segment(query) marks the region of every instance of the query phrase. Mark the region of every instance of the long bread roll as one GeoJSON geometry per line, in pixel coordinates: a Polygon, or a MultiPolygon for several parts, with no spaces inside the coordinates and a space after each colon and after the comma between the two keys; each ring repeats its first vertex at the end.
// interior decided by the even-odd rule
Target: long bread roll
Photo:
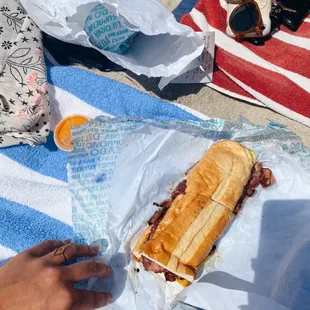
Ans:
{"type": "Polygon", "coordinates": [[[184,279],[189,282],[193,281],[198,267],[208,255],[217,239],[222,235],[233,218],[236,205],[240,209],[240,204],[245,197],[254,175],[256,182],[252,189],[258,186],[262,173],[263,166],[259,166],[256,173],[255,165],[257,158],[255,152],[236,142],[226,140],[213,144],[210,148],[189,173],[186,180],[180,183],[169,199],[160,204],[161,209],[154,214],[146,231],[142,234],[133,251],[133,255],[142,262],[146,270],[158,273],[164,272],[168,281],[178,280],[182,282],[184,279]]]}

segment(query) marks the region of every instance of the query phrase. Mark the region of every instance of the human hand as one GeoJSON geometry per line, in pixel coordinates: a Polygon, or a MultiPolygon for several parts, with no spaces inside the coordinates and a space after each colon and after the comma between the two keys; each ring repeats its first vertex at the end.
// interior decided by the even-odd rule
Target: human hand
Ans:
{"type": "Polygon", "coordinates": [[[77,289],[73,288],[74,283],[88,279],[91,277],[108,277],[111,271],[110,267],[93,260],[80,262],[67,266],[63,266],[63,264],[70,261],[75,258],[87,256],[91,257],[96,256],[99,250],[99,246],[89,246],[82,244],[76,244],[65,241],[47,240],[32,248],[15,256],[12,260],[0,268],[0,310],[18,310],[22,309],[29,310],[55,310],[90,310],[105,306],[110,303],[112,298],[111,294],[104,292],[95,292],[77,289]]]}

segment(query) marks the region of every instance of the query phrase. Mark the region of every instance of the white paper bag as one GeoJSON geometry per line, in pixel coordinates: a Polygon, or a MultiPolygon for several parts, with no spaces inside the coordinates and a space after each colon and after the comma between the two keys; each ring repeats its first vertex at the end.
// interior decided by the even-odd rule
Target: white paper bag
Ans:
{"type": "Polygon", "coordinates": [[[215,32],[196,32],[203,40],[205,47],[203,52],[198,58],[193,61],[185,68],[182,71],[178,76],[163,77],[160,81],[158,86],[160,90],[161,90],[170,83],[173,84],[195,84],[202,83],[204,84],[211,83],[213,79],[214,64],[215,46],[215,32]]]}
{"type": "Polygon", "coordinates": [[[168,77],[172,75],[177,75],[188,65],[202,53],[204,46],[202,39],[190,27],[178,23],[172,14],[162,6],[155,0],[72,0],[68,1],[60,0],[21,0],[22,4],[30,16],[44,32],[54,37],[63,41],[80,45],[94,48],[102,53],[112,61],[132,71],[137,74],[143,74],[150,77],[168,77]],[[101,3],[110,11],[116,14],[124,25],[129,29],[138,32],[129,49],[125,54],[121,55],[99,49],[90,43],[89,37],[84,29],[87,18],[94,7],[101,3]]]}

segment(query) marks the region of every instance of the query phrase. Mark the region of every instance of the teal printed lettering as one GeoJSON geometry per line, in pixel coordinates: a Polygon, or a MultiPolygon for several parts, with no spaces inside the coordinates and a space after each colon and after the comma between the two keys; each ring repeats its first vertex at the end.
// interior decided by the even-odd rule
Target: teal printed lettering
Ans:
{"type": "Polygon", "coordinates": [[[83,164],[94,163],[95,163],[95,159],[93,158],[89,159],[84,159],[79,161],[79,165],[83,164]]]}
{"type": "Polygon", "coordinates": [[[111,25],[107,25],[95,31],[95,35],[98,39],[100,37],[107,32],[111,31],[111,30],[115,29],[114,23],[115,24],[114,22],[112,26],[111,25]]]}
{"type": "Polygon", "coordinates": [[[80,167],[72,168],[72,171],[75,172],[80,172],[88,170],[94,170],[96,169],[96,165],[87,165],[89,166],[80,167]]]}
{"type": "Polygon", "coordinates": [[[91,21],[92,19],[93,21],[93,16],[91,14],[87,17],[86,22],[86,23],[91,21]]]}
{"type": "Polygon", "coordinates": [[[96,11],[95,14],[95,18],[101,18],[99,17],[104,16],[108,14],[109,13],[107,9],[104,9],[100,11],[96,11]]]}
{"type": "Polygon", "coordinates": [[[85,149],[83,148],[75,148],[75,152],[77,152],[84,153],[85,151],[85,149]]]}
{"type": "Polygon", "coordinates": [[[102,26],[103,25],[112,21],[116,19],[116,16],[109,16],[104,19],[100,19],[95,21],[87,27],[88,32],[91,33],[95,30],[102,26]]]}
{"type": "Polygon", "coordinates": [[[91,155],[93,156],[97,156],[98,154],[102,155],[117,154],[119,152],[120,148],[121,147],[110,147],[108,148],[96,149],[92,149],[90,152],[91,155]]]}
{"type": "Polygon", "coordinates": [[[105,38],[101,40],[100,39],[99,43],[102,48],[105,48],[110,42],[111,41],[107,38],[105,38]]]}

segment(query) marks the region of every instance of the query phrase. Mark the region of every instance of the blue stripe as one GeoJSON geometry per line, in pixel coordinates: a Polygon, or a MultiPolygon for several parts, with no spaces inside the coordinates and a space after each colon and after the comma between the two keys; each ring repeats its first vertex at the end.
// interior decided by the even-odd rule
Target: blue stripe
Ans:
{"type": "MultiPolygon", "coordinates": [[[[59,87],[71,93],[82,100],[95,107],[114,116],[131,116],[169,121],[170,120],[199,120],[195,116],[173,105],[143,93],[120,83],[80,69],[68,67],[48,67],[48,77],[50,82],[59,87]]],[[[11,148],[1,149],[1,152],[12,159],[29,168],[40,173],[60,180],[67,181],[66,165],[67,159],[67,153],[58,149],[54,143],[53,138],[51,133],[46,144],[38,146],[34,148],[29,146],[18,146],[11,148]]]]}
{"type": "Polygon", "coordinates": [[[174,120],[198,120],[198,118],[183,110],[162,100],[156,98],[141,92],[131,87],[118,82],[92,73],[81,69],[70,67],[63,67],[55,66],[53,67],[48,67],[48,79],[50,83],[72,94],[87,103],[105,112],[117,117],[125,116],[129,116],[153,119],[165,121],[174,120]]]}
{"type": "Polygon", "coordinates": [[[50,176],[63,181],[67,181],[67,173],[66,169],[67,157],[67,153],[58,149],[53,140],[53,135],[54,134],[50,133],[47,143],[40,145],[36,147],[31,147],[27,145],[22,146],[18,146],[0,149],[0,152],[21,164],[31,169],[44,175],[50,176]]]}
{"type": "Polygon", "coordinates": [[[70,226],[60,221],[50,217],[38,211],[26,206],[1,198],[0,199],[0,243],[5,247],[12,249],[13,251],[20,252],[25,250],[46,239],[54,239],[63,240],[73,237],[73,228],[70,226]]]}
{"type": "Polygon", "coordinates": [[[177,21],[180,21],[181,17],[186,14],[190,12],[194,7],[197,2],[197,0],[183,0],[178,6],[172,13],[173,13],[177,21]]]}

